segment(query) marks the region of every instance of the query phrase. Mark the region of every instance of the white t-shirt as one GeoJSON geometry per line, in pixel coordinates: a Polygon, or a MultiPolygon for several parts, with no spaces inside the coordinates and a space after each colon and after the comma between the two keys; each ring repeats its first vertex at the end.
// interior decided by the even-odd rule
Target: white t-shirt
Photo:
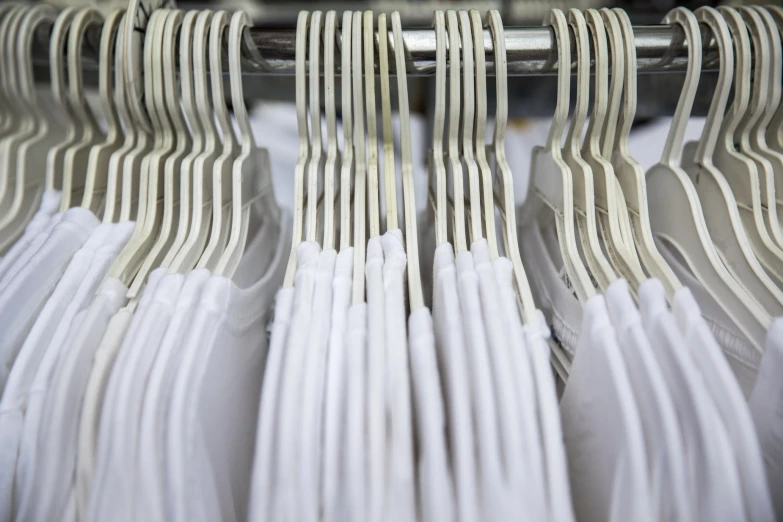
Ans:
{"type": "Polygon", "coordinates": [[[746,512],[749,521],[774,520],[774,514],[771,500],[766,484],[762,455],[758,439],[754,430],[750,411],[739,386],[719,346],[701,314],[700,310],[689,289],[681,288],[674,294],[673,312],[684,337],[692,358],[701,375],[722,419],[733,448],[744,494],[746,512]]]}
{"type": "Polygon", "coordinates": [[[599,295],[592,298],[585,304],[581,333],[570,374],[561,403],[562,426],[567,454],[574,511],[580,520],[590,522],[653,520],[652,516],[643,431],[629,379],[608,314],[604,297],[599,295]]]}
{"type": "Polygon", "coordinates": [[[246,247],[240,265],[232,278],[214,276],[205,282],[185,344],[186,348],[172,394],[168,424],[167,456],[170,466],[184,480],[169,482],[168,490],[177,489],[172,520],[240,521],[247,520],[253,448],[256,438],[257,416],[267,350],[267,325],[275,290],[282,282],[288,256],[287,244],[291,236],[291,216],[283,212],[279,228],[268,222],[246,247]]]}
{"type": "Polygon", "coordinates": [[[367,490],[368,520],[380,520],[385,512],[384,499],[386,488],[385,476],[386,456],[386,378],[388,370],[386,366],[386,346],[385,305],[383,271],[384,258],[380,235],[369,238],[367,249],[367,258],[365,266],[365,275],[367,299],[366,398],[367,432],[367,453],[366,457],[368,465],[367,490]]]}
{"type": "MultiPolygon", "coordinates": [[[[344,476],[343,458],[346,427],[347,394],[346,377],[347,370],[346,333],[352,286],[353,256],[353,248],[349,247],[339,252],[336,259],[332,289],[333,294],[330,333],[328,341],[328,353],[324,413],[323,472],[321,485],[322,517],[325,522],[334,522],[343,520],[346,507],[340,504],[344,476]]],[[[270,373],[266,378],[272,378],[270,373]]]]}
{"type": "Polygon", "coordinates": [[[88,210],[81,208],[72,208],[65,213],[61,222],[51,232],[44,243],[25,265],[0,292],[0,330],[3,334],[0,338],[0,394],[4,388],[7,378],[18,352],[45,302],[52,293],[74,254],[86,241],[92,230],[99,225],[99,220],[88,210]]]}
{"type": "Polygon", "coordinates": [[[54,214],[58,211],[61,198],[61,193],[53,189],[44,190],[38,210],[27,225],[23,233],[0,260],[0,281],[9,269],[26,249],[37,235],[44,230],[54,214]]]}
{"type": "Polygon", "coordinates": [[[368,520],[367,513],[367,482],[368,478],[367,459],[368,443],[366,433],[366,410],[365,405],[367,393],[366,365],[368,345],[367,340],[367,303],[353,303],[348,310],[348,326],[346,334],[346,371],[347,389],[346,433],[344,438],[345,472],[344,498],[346,513],[345,520],[351,522],[362,522],[368,520]]]}
{"type": "Polygon", "coordinates": [[[783,319],[776,319],[768,331],[765,353],[762,360],[757,381],[750,399],[749,404],[764,460],[768,485],[778,520],[783,517],[783,459],[783,381],[781,377],[783,370],[783,319]]]}
{"type": "MultiPolygon", "coordinates": [[[[412,408],[411,401],[411,381],[406,326],[405,286],[404,273],[407,262],[401,230],[394,229],[386,232],[382,238],[384,257],[383,275],[385,306],[386,365],[388,369],[386,385],[386,401],[388,406],[390,426],[388,432],[386,507],[387,520],[415,520],[416,510],[412,408]]],[[[434,365],[434,344],[430,344],[429,351],[434,365]]],[[[436,384],[440,381],[436,368],[436,384]]],[[[440,404],[440,415],[442,420],[442,404],[440,404]]],[[[429,328],[432,337],[431,318],[429,328]]],[[[450,480],[447,474],[443,479],[450,480]]],[[[445,500],[453,501],[446,496],[445,500]]]]}
{"type": "Polygon", "coordinates": [[[51,232],[63,219],[65,213],[57,212],[50,216],[44,225],[30,240],[26,246],[20,248],[14,259],[9,259],[7,267],[0,279],[0,292],[2,292],[19,272],[22,269],[27,266],[30,260],[45,242],[51,232]]]}
{"type": "Polygon", "coordinates": [[[444,382],[443,393],[445,401],[448,433],[458,521],[471,521],[480,519],[478,463],[475,451],[476,443],[473,431],[472,398],[468,365],[467,343],[463,331],[463,321],[457,284],[456,269],[452,247],[449,243],[443,243],[436,248],[433,269],[433,316],[439,369],[444,382]]]}
{"type": "Polygon", "coordinates": [[[127,288],[117,279],[111,278],[104,280],[89,308],[80,313],[80,320],[75,320],[64,345],[48,391],[46,395],[42,427],[38,433],[37,444],[38,458],[36,462],[34,484],[36,488],[33,520],[52,520],[64,514],[74,483],[80,414],[82,402],[89,378],[93,356],[104,333],[109,320],[126,301],[127,288]]]}
{"type": "Polygon", "coordinates": [[[734,462],[735,458],[725,427],[699,373],[689,355],[684,338],[680,332],[665,300],[665,292],[660,280],[650,278],[639,286],[640,309],[645,330],[662,371],[676,408],[688,462],[686,469],[689,473],[689,498],[696,503],[696,519],[705,521],[724,520],[744,520],[744,509],[739,476],[734,462]]]}
{"type": "Polygon", "coordinates": [[[210,275],[207,269],[197,269],[181,277],[184,281],[173,312],[153,365],[145,391],[140,424],[139,447],[143,448],[138,454],[135,506],[138,519],[150,522],[167,520],[166,505],[167,498],[166,487],[166,439],[165,434],[170,400],[175,377],[182,360],[182,347],[189,323],[202,292],[205,283],[210,275]]]}
{"type": "Polygon", "coordinates": [[[693,520],[696,514],[696,505],[688,495],[687,460],[674,404],[677,399],[669,391],[661,369],[655,357],[627,283],[624,279],[619,279],[610,285],[606,294],[607,307],[614,328],[644,432],[650,488],[652,514],[656,520],[693,520]]]}

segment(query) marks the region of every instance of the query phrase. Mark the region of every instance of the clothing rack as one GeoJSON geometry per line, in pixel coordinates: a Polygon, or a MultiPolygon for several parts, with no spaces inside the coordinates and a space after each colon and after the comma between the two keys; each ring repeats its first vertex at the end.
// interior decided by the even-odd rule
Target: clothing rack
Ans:
{"type": "MultiPolygon", "coordinates": [[[[504,30],[505,34],[508,70],[509,76],[543,76],[556,74],[558,65],[556,44],[553,30],[548,27],[509,27],[504,30]]],[[[682,29],[679,25],[643,25],[634,27],[638,69],[640,73],[684,72],[688,63],[687,46],[682,29]]],[[[295,71],[295,28],[276,28],[254,27],[250,29],[250,36],[255,48],[244,49],[243,66],[246,75],[270,75],[293,76],[295,71]]],[[[405,29],[403,35],[407,60],[407,74],[415,76],[435,75],[435,34],[433,29],[405,29]]],[[[88,29],[83,49],[85,68],[96,69],[101,28],[97,25],[88,29]]],[[[33,51],[36,64],[41,65],[48,63],[49,38],[52,26],[41,25],[35,39],[33,51]]],[[[714,70],[718,60],[717,48],[708,30],[704,27],[703,38],[703,71],[714,70]]],[[[494,75],[494,56],[491,33],[485,28],[484,34],[487,74],[494,75]]],[[[392,33],[389,29],[389,52],[392,57],[394,46],[392,33]]],[[[395,62],[390,59],[390,72],[394,74],[395,62]]],[[[337,59],[338,72],[340,63],[337,59]]]]}

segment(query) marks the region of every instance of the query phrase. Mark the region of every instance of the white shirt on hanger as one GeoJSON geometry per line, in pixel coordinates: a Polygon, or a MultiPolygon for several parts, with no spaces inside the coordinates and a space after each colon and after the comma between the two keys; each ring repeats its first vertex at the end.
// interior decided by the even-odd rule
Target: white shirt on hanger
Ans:
{"type": "Polygon", "coordinates": [[[346,349],[347,371],[345,375],[347,392],[346,431],[344,439],[345,470],[344,501],[346,505],[345,522],[363,522],[367,520],[367,487],[368,473],[366,459],[368,448],[366,433],[366,417],[365,400],[367,393],[366,375],[367,329],[367,303],[353,303],[348,310],[348,325],[346,335],[346,349]]]}
{"type": "Polygon", "coordinates": [[[60,205],[61,193],[55,189],[44,190],[39,208],[33,217],[27,225],[21,237],[17,239],[0,260],[0,282],[9,269],[27,248],[35,237],[40,233],[45,230],[52,217],[58,210],[60,205]]]}

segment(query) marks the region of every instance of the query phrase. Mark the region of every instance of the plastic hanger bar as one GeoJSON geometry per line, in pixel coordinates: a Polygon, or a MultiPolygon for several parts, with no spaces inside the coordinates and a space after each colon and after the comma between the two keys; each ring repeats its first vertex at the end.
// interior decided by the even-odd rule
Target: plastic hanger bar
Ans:
{"type": "MultiPolygon", "coordinates": [[[[534,75],[553,75],[557,73],[557,51],[552,29],[547,27],[504,28],[507,56],[507,70],[509,76],[534,75]]],[[[676,25],[633,26],[639,73],[647,73],[685,71],[688,59],[684,36],[680,27],[676,25]]],[[[243,74],[266,74],[295,75],[295,29],[253,27],[248,31],[255,48],[245,47],[242,58],[243,74]]],[[[435,75],[435,33],[433,29],[404,29],[402,39],[405,45],[408,76],[435,75]]],[[[101,26],[88,28],[83,48],[85,68],[97,68],[101,26]]],[[[35,63],[48,63],[48,42],[52,26],[45,24],[38,29],[33,50],[35,63]]],[[[717,70],[718,56],[717,48],[712,38],[706,38],[703,53],[703,71],[717,70]]],[[[494,52],[490,31],[484,29],[484,40],[487,74],[494,75],[494,52]]],[[[394,40],[387,34],[389,53],[394,51],[394,40]]],[[[395,64],[390,61],[390,74],[396,74],[395,64]]],[[[337,75],[341,64],[336,63],[337,75]]],[[[376,65],[376,76],[380,72],[376,65]]]]}

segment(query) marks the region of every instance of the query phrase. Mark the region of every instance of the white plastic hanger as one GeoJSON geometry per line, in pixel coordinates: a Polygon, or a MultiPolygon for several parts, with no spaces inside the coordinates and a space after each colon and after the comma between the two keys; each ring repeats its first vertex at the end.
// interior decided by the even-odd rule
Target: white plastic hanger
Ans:
{"type": "Polygon", "coordinates": [[[418,238],[416,216],[415,186],[412,163],[410,123],[404,46],[399,12],[395,11],[391,14],[392,30],[394,39],[395,67],[397,75],[398,107],[400,122],[401,164],[406,247],[407,261],[408,294],[411,312],[420,309],[424,304],[419,264],[418,247],[418,238]]]}
{"type": "Polygon", "coordinates": [[[701,138],[696,149],[693,165],[686,169],[693,182],[699,197],[710,236],[734,275],[771,315],[783,315],[783,293],[768,276],[758,261],[746,236],[736,201],[724,176],[713,164],[712,157],[731,88],[734,63],[731,36],[725,20],[714,8],[702,7],[694,12],[699,22],[711,28],[720,55],[720,70],[716,88],[701,138]]]}
{"type": "Polygon", "coordinates": [[[664,19],[664,23],[681,25],[684,31],[688,49],[688,64],[684,87],[677,107],[660,161],[647,172],[647,193],[653,234],[665,240],[679,251],[695,275],[713,297],[744,333],[759,349],[763,346],[766,330],[771,322],[770,317],[727,270],[714,246],[708,230],[695,188],[678,163],[683,145],[683,137],[695,95],[701,69],[701,34],[694,14],[683,8],[674,8],[664,19]]]}
{"type": "MultiPolygon", "coordinates": [[[[719,11],[727,21],[735,47],[736,73],[734,77],[734,98],[730,109],[723,121],[713,155],[714,166],[724,175],[731,188],[733,195],[737,203],[746,234],[756,256],[772,278],[779,284],[783,283],[783,253],[768,232],[765,222],[762,206],[761,180],[757,165],[750,157],[735,148],[737,132],[743,116],[749,112],[749,103],[751,99],[751,49],[746,25],[737,10],[721,6],[719,11]]],[[[761,101],[757,93],[757,105],[761,101]]]]}
{"type": "Polygon", "coordinates": [[[95,116],[86,101],[83,81],[81,52],[84,41],[85,31],[89,26],[103,23],[103,17],[96,8],[84,8],[75,16],[70,29],[68,45],[68,77],[69,85],[68,96],[70,100],[70,104],[77,119],[76,124],[83,128],[80,139],[66,149],[63,161],[61,211],[66,211],[71,205],[80,203],[84,187],[89,157],[92,148],[105,141],[105,136],[95,116]],[[74,201],[74,194],[80,198],[74,201]]]}
{"type": "Polygon", "coordinates": [[[84,184],[84,195],[80,206],[91,210],[97,214],[108,184],[108,173],[111,156],[121,148],[124,141],[124,134],[114,94],[122,88],[113,82],[113,68],[118,67],[117,52],[117,45],[119,41],[119,30],[126,10],[119,8],[115,8],[106,17],[101,34],[99,68],[99,91],[102,110],[107,122],[106,138],[104,142],[91,150],[88,161],[84,184]]]}
{"type": "Polygon", "coordinates": [[[375,58],[374,54],[375,40],[374,19],[372,11],[366,10],[363,14],[364,71],[367,137],[367,199],[369,238],[381,234],[380,223],[380,206],[379,202],[380,190],[379,184],[378,161],[377,116],[375,90],[375,58]]]}
{"type": "Polygon", "coordinates": [[[470,234],[470,243],[484,237],[482,227],[482,211],[479,172],[474,153],[473,131],[475,107],[475,74],[473,56],[473,33],[470,18],[467,11],[462,10],[458,13],[460,24],[463,79],[462,85],[463,91],[462,131],[462,157],[468,177],[470,234]]]}
{"type": "Polygon", "coordinates": [[[578,9],[569,9],[567,16],[568,22],[575,35],[577,72],[576,100],[570,126],[563,149],[563,159],[569,167],[572,173],[576,222],[583,253],[591,274],[602,290],[606,291],[611,283],[619,278],[601,249],[595,211],[594,181],[591,166],[581,157],[580,142],[587,116],[589,100],[590,70],[590,54],[588,29],[584,16],[578,9]]]}
{"type": "Polygon", "coordinates": [[[197,268],[206,268],[213,270],[227,242],[231,220],[227,215],[231,209],[231,192],[233,163],[238,155],[239,145],[232,124],[224,93],[222,74],[223,36],[228,26],[229,20],[227,11],[217,11],[213,17],[209,41],[209,56],[211,87],[214,111],[222,137],[222,151],[215,161],[209,181],[212,185],[212,224],[208,242],[197,264],[197,268]]]}
{"type": "MultiPolygon", "coordinates": [[[[352,289],[352,304],[358,304],[364,302],[365,278],[366,227],[367,218],[365,205],[367,185],[367,172],[364,127],[364,97],[362,61],[362,13],[357,11],[353,13],[352,30],[352,56],[353,106],[354,124],[353,131],[355,160],[353,222],[354,240],[353,238],[354,254],[353,278],[352,289]]],[[[370,69],[372,74],[374,82],[374,70],[370,69]]]]}
{"type": "Polygon", "coordinates": [[[310,155],[307,167],[307,201],[305,219],[305,240],[310,241],[316,241],[318,234],[318,198],[319,180],[322,164],[322,153],[323,147],[321,130],[320,97],[320,70],[321,26],[322,12],[317,10],[310,14],[310,24],[309,51],[308,55],[310,88],[309,94],[310,134],[310,155]]]}
{"type": "Polygon", "coordinates": [[[335,11],[329,10],[326,15],[324,26],[324,100],[327,132],[326,145],[327,150],[324,168],[324,229],[323,246],[324,250],[333,249],[335,244],[335,175],[339,154],[337,136],[335,92],[335,47],[337,36],[337,17],[335,11]]]}
{"type": "Polygon", "coordinates": [[[535,324],[536,308],[531,289],[522,263],[517,233],[515,200],[513,185],[513,176],[505,155],[505,136],[507,125],[508,101],[505,39],[502,20],[497,10],[490,10],[488,24],[492,34],[495,59],[496,108],[494,133],[492,143],[501,191],[502,210],[504,217],[503,224],[506,256],[512,261],[515,281],[521,305],[521,311],[527,324],[535,324]]]}
{"type": "MultiPolygon", "coordinates": [[[[14,115],[13,104],[8,95],[8,81],[11,77],[8,72],[9,60],[0,63],[0,106],[0,140],[6,137],[14,130],[14,115]]],[[[9,56],[8,46],[6,40],[7,29],[10,23],[22,7],[17,4],[5,3],[0,6],[0,43],[0,50],[3,52],[3,56],[9,56]]]]}
{"type": "Polygon", "coordinates": [[[296,248],[303,239],[304,203],[304,172],[309,156],[309,141],[306,110],[307,102],[306,79],[307,39],[310,14],[306,11],[300,11],[297,22],[296,47],[296,106],[299,141],[299,154],[294,174],[293,226],[291,251],[286,272],[283,287],[293,287],[297,263],[296,256],[296,248]]]}
{"type": "MultiPolygon", "coordinates": [[[[783,97],[775,110],[774,115],[767,128],[766,135],[766,139],[770,148],[778,152],[783,153],[783,97]]],[[[778,220],[783,222],[783,172],[775,171],[775,180],[776,208],[778,215],[778,220]]],[[[783,7],[777,6],[765,6],[764,8],[770,15],[775,23],[779,36],[783,38],[780,31],[783,31],[783,7]]]]}
{"type": "Polygon", "coordinates": [[[160,266],[168,268],[170,272],[177,272],[173,266],[175,258],[183,248],[191,230],[191,217],[195,212],[192,193],[196,184],[194,178],[195,172],[193,167],[195,159],[203,152],[205,137],[198,115],[198,110],[195,103],[193,65],[193,37],[198,11],[190,11],[184,14],[180,30],[179,53],[180,72],[181,104],[187,124],[183,132],[189,133],[189,140],[182,136],[186,144],[186,154],[180,165],[180,192],[179,201],[180,215],[174,240],[160,266]]]}
{"type": "Polygon", "coordinates": [[[396,169],[395,165],[393,132],[391,112],[391,103],[389,73],[388,40],[388,32],[387,17],[385,13],[380,13],[378,19],[378,32],[379,36],[378,43],[382,115],[384,188],[386,212],[386,230],[399,229],[398,221],[396,169]]]}
{"type": "Polygon", "coordinates": [[[624,198],[609,157],[603,156],[601,135],[605,127],[614,127],[619,112],[624,70],[624,62],[620,53],[613,54],[614,93],[616,97],[612,101],[612,118],[608,116],[610,95],[609,86],[609,55],[605,24],[598,10],[588,8],[585,12],[586,23],[592,38],[593,55],[595,60],[595,83],[593,91],[593,108],[582,148],[582,157],[592,169],[594,188],[594,198],[586,200],[587,208],[586,212],[594,212],[596,216],[604,243],[614,270],[628,281],[631,288],[636,289],[646,278],[632,240],[626,243],[622,231],[623,227],[631,229],[630,220],[624,198]]]}
{"type": "Polygon", "coordinates": [[[557,103],[546,146],[538,146],[533,149],[529,195],[522,208],[524,222],[532,222],[537,219],[543,204],[554,210],[558,238],[566,271],[570,279],[579,300],[583,303],[596,294],[586,268],[579,256],[575,231],[573,182],[571,170],[562,158],[561,149],[561,140],[568,116],[570,93],[570,68],[571,60],[569,31],[565,15],[558,9],[553,9],[543,22],[552,27],[558,44],[558,82],[557,103]]]}
{"type": "Polygon", "coordinates": [[[432,134],[432,147],[430,151],[430,184],[435,192],[435,234],[436,246],[448,241],[446,168],[443,159],[443,136],[445,119],[446,93],[446,51],[447,39],[445,25],[444,11],[438,10],[434,14],[434,25],[436,45],[435,100],[432,134]]]}
{"type": "MultiPolygon", "coordinates": [[[[247,12],[239,11],[233,14],[230,22],[228,55],[232,106],[239,130],[240,154],[233,162],[231,184],[231,219],[230,234],[225,248],[216,266],[214,274],[231,277],[236,270],[244,252],[250,220],[256,218],[248,207],[255,201],[261,199],[260,207],[262,218],[280,226],[280,212],[272,188],[272,175],[268,151],[257,147],[245,105],[242,82],[241,58],[243,46],[256,54],[254,62],[259,63],[261,58],[246,29],[253,26],[247,12]]],[[[330,10],[332,27],[334,27],[334,12],[330,10]]],[[[327,14],[327,24],[331,20],[327,14]]]]}
{"type": "MultiPolygon", "coordinates": [[[[633,228],[632,240],[636,242],[636,249],[643,266],[648,274],[661,280],[669,300],[673,299],[674,294],[682,285],[659,252],[654,241],[648,206],[647,183],[642,167],[631,155],[629,149],[629,137],[636,110],[637,96],[636,87],[637,75],[636,56],[631,23],[626,13],[621,10],[602,9],[601,13],[609,36],[613,72],[609,111],[601,140],[602,144],[601,149],[603,157],[610,158],[625,201],[620,201],[618,196],[618,213],[622,213],[626,208],[633,228]],[[613,125],[619,109],[620,87],[623,93],[622,98],[623,102],[618,124],[613,125]]],[[[630,246],[630,237],[626,242],[630,246]]]]}
{"type": "Polygon", "coordinates": [[[475,121],[473,133],[475,157],[479,168],[481,188],[484,204],[482,211],[485,237],[487,241],[491,259],[495,260],[498,256],[497,231],[495,222],[494,189],[492,175],[486,156],[486,144],[485,140],[486,132],[487,107],[486,72],[484,37],[482,20],[479,11],[472,8],[469,12],[472,28],[475,70],[475,100],[476,104],[475,121]]]}
{"type": "Polygon", "coordinates": [[[460,65],[461,61],[460,56],[461,39],[457,15],[454,10],[447,10],[446,17],[448,36],[449,64],[449,100],[448,151],[454,212],[453,220],[454,226],[454,248],[456,252],[462,252],[467,250],[466,227],[464,203],[464,184],[462,167],[459,149],[459,137],[461,104],[460,65]]]}
{"type": "Polygon", "coordinates": [[[350,11],[345,11],[343,15],[340,40],[341,64],[342,125],[343,129],[343,149],[340,173],[340,250],[350,247],[352,239],[351,191],[352,183],[351,183],[354,166],[353,139],[352,92],[352,20],[353,16],[350,11]]]}

